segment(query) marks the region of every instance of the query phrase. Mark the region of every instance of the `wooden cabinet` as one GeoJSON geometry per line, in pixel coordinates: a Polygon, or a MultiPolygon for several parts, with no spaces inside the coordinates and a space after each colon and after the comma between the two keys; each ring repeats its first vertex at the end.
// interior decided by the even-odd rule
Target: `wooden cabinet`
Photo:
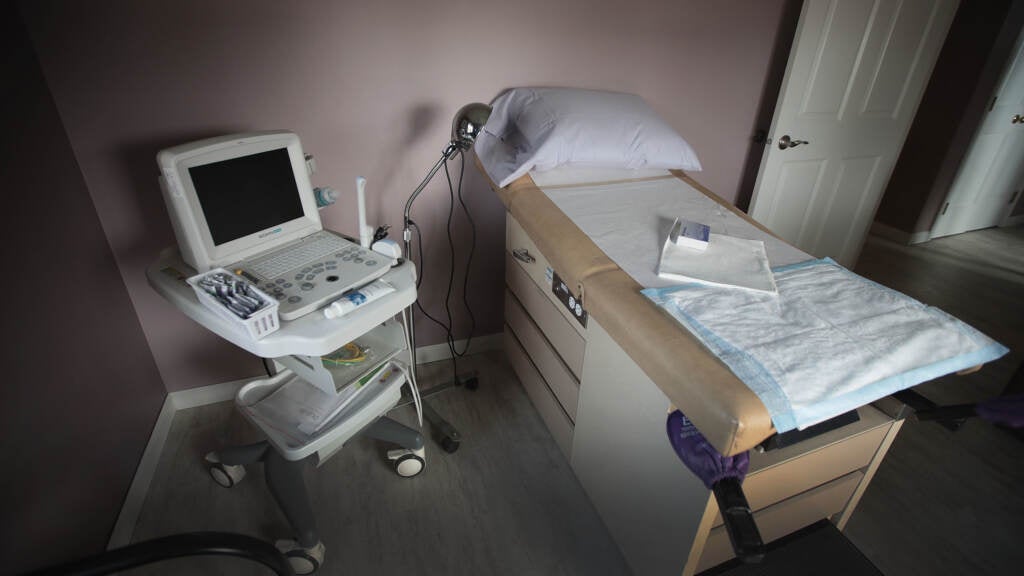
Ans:
{"type": "MultiPolygon", "coordinates": [[[[507,219],[505,319],[505,342],[509,359],[527,393],[636,575],[689,575],[730,559],[733,554],[713,496],[678,460],[666,437],[665,422],[672,403],[601,327],[599,319],[590,317],[584,327],[552,291],[551,281],[556,272],[511,215],[507,219]]],[[[824,518],[831,518],[842,529],[901,424],[869,406],[859,408],[859,421],[785,448],[751,455],[751,467],[744,488],[765,541],[776,539],[824,518]]]]}

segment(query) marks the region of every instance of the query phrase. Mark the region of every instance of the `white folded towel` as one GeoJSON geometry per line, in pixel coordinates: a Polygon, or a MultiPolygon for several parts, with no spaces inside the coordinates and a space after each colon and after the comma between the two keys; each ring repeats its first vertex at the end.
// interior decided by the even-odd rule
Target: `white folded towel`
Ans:
{"type": "Polygon", "coordinates": [[[711,232],[707,248],[701,251],[677,245],[670,234],[664,244],[657,271],[658,277],[681,282],[691,281],[714,286],[742,288],[772,294],[776,294],[776,287],[763,242],[759,240],[747,240],[711,232]]]}

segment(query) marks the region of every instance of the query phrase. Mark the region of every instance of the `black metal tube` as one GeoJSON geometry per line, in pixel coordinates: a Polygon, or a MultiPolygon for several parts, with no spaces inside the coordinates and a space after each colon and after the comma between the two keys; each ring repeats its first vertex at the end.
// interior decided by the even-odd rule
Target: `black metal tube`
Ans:
{"type": "Polygon", "coordinates": [[[239,534],[215,532],[195,532],[164,537],[138,543],[105,552],[95,556],[62,565],[33,572],[29,576],[98,576],[114,573],[163,560],[191,556],[211,555],[240,557],[262,564],[279,576],[294,576],[294,572],[285,556],[271,544],[256,538],[239,534]]]}
{"type": "Polygon", "coordinates": [[[736,556],[746,563],[753,563],[760,562],[765,556],[765,547],[739,480],[735,478],[725,478],[714,484],[713,491],[729,537],[736,556]]]}

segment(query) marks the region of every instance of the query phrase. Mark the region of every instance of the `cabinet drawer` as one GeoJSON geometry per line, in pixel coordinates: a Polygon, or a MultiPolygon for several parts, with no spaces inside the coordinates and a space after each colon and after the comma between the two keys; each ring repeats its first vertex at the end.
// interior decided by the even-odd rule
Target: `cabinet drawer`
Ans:
{"type": "MultiPolygon", "coordinates": [[[[512,256],[512,261],[516,267],[522,270],[541,291],[545,297],[553,303],[558,314],[564,318],[577,333],[584,335],[585,329],[572,316],[570,312],[560,304],[557,298],[552,291],[552,280],[550,274],[554,271],[549,262],[532,241],[515,218],[508,213],[506,231],[506,250],[510,257],[514,250],[525,250],[536,260],[530,264],[512,256]]],[[[577,287],[571,285],[570,290],[576,291],[577,287]]]]}
{"type": "MultiPolygon", "coordinates": [[[[764,460],[773,454],[751,454],[752,468],[759,467],[748,475],[743,485],[751,510],[759,510],[867,466],[878,450],[890,426],[884,423],[869,428],[837,441],[813,448],[794,457],[766,465],[764,460]]],[[[862,421],[848,426],[852,428],[862,423],[866,426],[872,426],[871,413],[874,408],[866,407],[862,409],[862,421]]],[[[719,526],[723,523],[719,513],[713,525],[719,526]]],[[[801,448],[799,444],[783,450],[801,448]]],[[[814,444],[812,439],[801,444],[814,444]]]]}
{"type": "Polygon", "coordinates": [[[534,322],[525,311],[517,299],[510,291],[506,290],[505,299],[505,320],[523,348],[550,388],[571,420],[575,421],[579,390],[579,383],[534,322]]]}
{"type": "Polygon", "coordinates": [[[563,410],[560,404],[528,357],[525,351],[507,325],[504,331],[505,348],[506,353],[515,372],[534,406],[537,410],[552,436],[568,461],[571,457],[571,453],[573,430],[573,424],[563,410]]]}
{"type": "Polygon", "coordinates": [[[515,296],[526,312],[533,320],[577,379],[581,376],[585,346],[585,339],[572,325],[575,321],[566,319],[560,312],[559,307],[542,292],[525,271],[515,264],[511,255],[506,255],[506,282],[509,289],[515,296]]]}
{"type": "MultiPolygon", "coordinates": [[[[842,510],[846,504],[863,477],[863,473],[855,471],[826,484],[778,503],[753,514],[762,538],[766,543],[775,540],[822,519],[827,518],[842,510]]],[[[733,558],[734,554],[724,525],[712,529],[706,542],[697,570],[699,572],[733,558]]]]}

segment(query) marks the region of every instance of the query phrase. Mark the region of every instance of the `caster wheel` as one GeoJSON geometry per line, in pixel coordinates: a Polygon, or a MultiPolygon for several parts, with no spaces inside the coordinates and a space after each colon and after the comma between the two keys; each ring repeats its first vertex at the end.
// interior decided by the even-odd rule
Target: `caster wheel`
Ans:
{"type": "Polygon", "coordinates": [[[212,478],[220,485],[226,488],[232,487],[240,482],[245,476],[246,472],[244,466],[238,465],[227,465],[220,462],[218,455],[214,452],[210,452],[204,459],[207,463],[209,472],[212,478]]]}
{"type": "Polygon", "coordinates": [[[407,478],[415,476],[422,472],[425,466],[425,460],[415,454],[406,454],[395,461],[395,470],[398,475],[407,478]]]}
{"type": "Polygon", "coordinates": [[[288,560],[295,574],[300,575],[306,575],[316,573],[323,562],[325,551],[325,547],[323,543],[319,541],[313,548],[302,548],[295,540],[279,540],[274,544],[278,549],[288,560]]]}
{"type": "Polygon", "coordinates": [[[464,382],[464,386],[469,390],[477,390],[479,386],[479,382],[477,377],[473,377],[468,379],[464,382]]]}
{"type": "Polygon", "coordinates": [[[460,445],[460,442],[449,437],[443,437],[440,442],[441,448],[447,453],[453,453],[457,451],[460,445]]]}

